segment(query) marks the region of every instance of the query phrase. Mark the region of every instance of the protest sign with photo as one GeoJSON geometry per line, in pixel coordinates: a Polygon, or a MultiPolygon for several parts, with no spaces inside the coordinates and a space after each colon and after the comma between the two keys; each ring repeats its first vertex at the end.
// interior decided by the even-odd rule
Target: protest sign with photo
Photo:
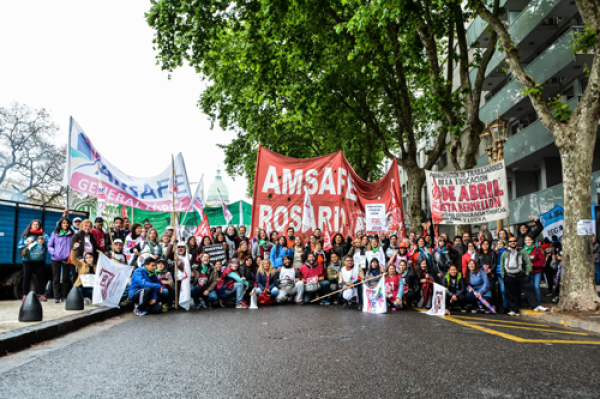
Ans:
{"type": "Polygon", "coordinates": [[[216,261],[221,261],[225,263],[227,258],[226,253],[226,251],[222,244],[216,244],[214,245],[205,246],[204,248],[204,252],[209,254],[210,256],[210,265],[214,265],[216,261]]]}
{"type": "Polygon", "coordinates": [[[507,218],[509,214],[508,194],[506,172],[504,161],[483,167],[469,170],[448,172],[426,171],[427,186],[431,207],[432,220],[436,224],[477,224],[507,218]]]}

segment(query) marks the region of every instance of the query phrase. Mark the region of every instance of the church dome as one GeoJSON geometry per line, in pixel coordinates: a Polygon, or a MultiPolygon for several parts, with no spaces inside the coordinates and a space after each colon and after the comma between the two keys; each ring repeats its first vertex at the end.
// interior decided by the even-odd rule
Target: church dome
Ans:
{"type": "Polygon", "coordinates": [[[230,203],[228,189],[225,183],[224,183],[220,174],[220,169],[217,169],[216,174],[215,180],[211,184],[208,191],[207,195],[206,200],[207,205],[211,207],[221,206],[221,201],[219,196],[219,192],[220,192],[226,205],[230,203]]]}

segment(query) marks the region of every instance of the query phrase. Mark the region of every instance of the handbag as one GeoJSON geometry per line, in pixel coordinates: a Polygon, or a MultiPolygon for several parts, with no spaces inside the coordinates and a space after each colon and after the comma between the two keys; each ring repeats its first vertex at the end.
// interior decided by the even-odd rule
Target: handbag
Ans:
{"type": "MultiPolygon", "coordinates": [[[[258,304],[265,306],[267,306],[275,304],[275,299],[272,294],[265,292],[267,291],[263,291],[259,296],[258,294],[257,300],[258,304]]],[[[267,274],[266,288],[269,284],[269,275],[267,274]]]]}

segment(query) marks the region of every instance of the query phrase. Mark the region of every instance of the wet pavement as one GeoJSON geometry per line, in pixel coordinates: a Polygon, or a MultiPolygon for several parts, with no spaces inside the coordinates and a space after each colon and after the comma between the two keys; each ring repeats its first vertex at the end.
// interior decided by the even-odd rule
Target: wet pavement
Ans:
{"type": "Polygon", "coordinates": [[[188,312],[175,312],[154,316],[135,317],[131,313],[84,329],[43,345],[0,359],[0,398],[223,398],[236,397],[301,398],[394,398],[447,397],[510,398],[541,397],[598,398],[600,390],[600,334],[505,316],[459,314],[444,318],[424,315],[416,311],[400,311],[382,315],[371,315],[335,307],[286,305],[255,310],[217,309],[188,312]]]}

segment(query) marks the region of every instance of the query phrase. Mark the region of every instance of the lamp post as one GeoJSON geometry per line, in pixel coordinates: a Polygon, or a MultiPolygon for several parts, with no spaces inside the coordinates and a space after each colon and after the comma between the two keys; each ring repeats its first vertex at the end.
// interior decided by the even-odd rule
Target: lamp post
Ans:
{"type": "MultiPolygon", "coordinates": [[[[507,141],[508,129],[507,123],[503,121],[499,118],[499,113],[497,110],[497,119],[489,127],[486,121],[486,128],[482,134],[480,134],[481,143],[485,152],[488,154],[488,159],[490,164],[503,160],[504,156],[504,143],[507,141]]],[[[503,220],[498,220],[498,230],[503,229],[503,220]]],[[[507,216],[508,225],[510,230],[510,218],[507,216]]]]}

